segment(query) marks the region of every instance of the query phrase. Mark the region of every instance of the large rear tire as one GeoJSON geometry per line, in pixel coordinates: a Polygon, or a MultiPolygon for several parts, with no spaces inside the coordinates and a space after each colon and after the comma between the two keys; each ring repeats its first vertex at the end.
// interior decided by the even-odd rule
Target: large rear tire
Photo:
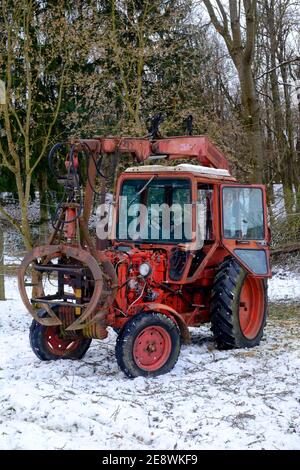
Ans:
{"type": "MultiPolygon", "coordinates": [[[[81,359],[86,353],[90,346],[92,340],[90,339],[79,337],[68,337],[61,334],[61,326],[48,326],[42,325],[34,320],[33,319],[29,333],[30,345],[34,353],[40,360],[45,361],[64,359],[81,359]]],[[[37,313],[41,317],[45,317],[48,315],[43,308],[37,313]]]]}
{"type": "Polygon", "coordinates": [[[211,309],[211,327],[218,347],[222,349],[239,348],[251,348],[259,344],[263,335],[267,314],[267,284],[265,280],[257,278],[248,274],[234,258],[231,257],[226,259],[222,264],[219,271],[216,275],[212,291],[211,309]]]}
{"type": "Polygon", "coordinates": [[[116,357],[119,367],[128,377],[132,378],[140,376],[155,376],[167,373],[174,367],[178,359],[180,348],[180,332],[176,323],[171,319],[165,315],[153,312],[147,313],[140,313],[129,319],[120,332],[116,344],[116,357]]]}

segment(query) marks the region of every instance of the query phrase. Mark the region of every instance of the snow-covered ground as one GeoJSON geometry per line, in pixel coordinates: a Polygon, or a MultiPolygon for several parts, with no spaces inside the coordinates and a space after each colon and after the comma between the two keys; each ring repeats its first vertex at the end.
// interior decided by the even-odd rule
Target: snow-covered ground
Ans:
{"type": "MultiPolygon", "coordinates": [[[[178,363],[171,373],[152,379],[137,378],[133,380],[127,378],[119,371],[114,356],[115,333],[111,331],[108,339],[104,341],[94,341],[85,358],[80,361],[59,361],[50,363],[40,362],[30,350],[28,339],[30,316],[26,314],[18,296],[16,278],[7,278],[6,283],[7,302],[0,302],[0,449],[213,449],[300,449],[300,324],[294,321],[279,322],[269,321],[265,337],[260,346],[251,350],[217,351],[214,347],[207,326],[194,331],[193,345],[183,346],[178,363]]],[[[285,281],[277,275],[270,283],[270,296],[276,299],[285,297],[285,291],[300,298],[300,290],[289,278],[285,281]]]]}
{"type": "Polygon", "coordinates": [[[268,291],[269,299],[274,302],[281,301],[300,301],[300,273],[296,271],[292,271],[288,269],[278,268],[274,270],[273,278],[268,282],[268,291]]]}

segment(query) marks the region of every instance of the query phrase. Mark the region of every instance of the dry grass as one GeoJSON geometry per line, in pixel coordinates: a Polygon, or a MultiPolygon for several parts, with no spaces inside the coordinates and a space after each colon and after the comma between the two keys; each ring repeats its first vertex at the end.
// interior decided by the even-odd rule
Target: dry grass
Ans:
{"type": "Polygon", "coordinates": [[[1,266],[0,271],[0,275],[11,276],[16,276],[18,272],[19,265],[15,264],[13,264],[9,265],[1,266]]]}
{"type": "Polygon", "coordinates": [[[287,320],[300,321],[300,302],[269,302],[269,315],[270,319],[275,320],[285,321],[287,320]]]}

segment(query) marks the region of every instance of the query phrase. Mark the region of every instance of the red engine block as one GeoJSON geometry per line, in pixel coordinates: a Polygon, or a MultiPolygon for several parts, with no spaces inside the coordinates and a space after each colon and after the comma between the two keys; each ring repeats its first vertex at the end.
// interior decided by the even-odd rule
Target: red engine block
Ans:
{"type": "Polygon", "coordinates": [[[174,284],[170,287],[166,281],[166,274],[168,270],[168,262],[167,253],[163,250],[144,250],[133,249],[127,252],[115,250],[108,250],[106,253],[112,261],[117,273],[119,287],[114,304],[110,310],[107,320],[109,324],[118,328],[123,325],[127,317],[136,314],[138,309],[148,304],[154,303],[161,304],[175,310],[179,313],[185,313],[190,312],[189,317],[190,317],[195,305],[201,303],[201,293],[192,289],[182,288],[182,286],[174,284]],[[140,267],[143,263],[147,263],[149,267],[149,275],[143,276],[140,272],[140,267]]]}

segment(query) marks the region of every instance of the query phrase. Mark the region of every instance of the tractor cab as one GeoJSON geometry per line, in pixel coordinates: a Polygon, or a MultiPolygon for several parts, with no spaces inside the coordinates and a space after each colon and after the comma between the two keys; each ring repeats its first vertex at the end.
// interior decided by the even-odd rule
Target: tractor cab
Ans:
{"type": "Polygon", "coordinates": [[[241,262],[250,273],[260,276],[269,275],[268,244],[268,235],[265,192],[262,185],[239,185],[226,169],[215,169],[199,165],[181,164],[175,166],[149,165],[128,168],[120,177],[117,188],[117,210],[113,232],[113,244],[117,247],[125,246],[132,247],[150,246],[165,249],[170,254],[170,278],[174,281],[182,280],[181,275],[190,260],[190,269],[186,277],[192,277],[206,256],[213,251],[220,240],[226,249],[241,262]],[[176,271],[172,269],[172,261],[176,260],[176,271]]]}

